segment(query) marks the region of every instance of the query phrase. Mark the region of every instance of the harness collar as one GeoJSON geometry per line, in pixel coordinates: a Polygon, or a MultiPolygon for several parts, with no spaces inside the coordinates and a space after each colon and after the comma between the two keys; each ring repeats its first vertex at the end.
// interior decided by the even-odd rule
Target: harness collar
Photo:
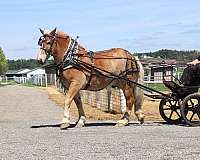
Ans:
{"type": "Polygon", "coordinates": [[[63,72],[65,70],[73,67],[76,66],[77,62],[73,59],[78,55],[78,41],[77,43],[78,36],[74,41],[74,39],[70,37],[70,41],[68,46],[65,52],[62,62],[61,61],[58,65],[57,63],[57,73],[58,71],[57,75],[59,76],[61,72],[63,72]]]}

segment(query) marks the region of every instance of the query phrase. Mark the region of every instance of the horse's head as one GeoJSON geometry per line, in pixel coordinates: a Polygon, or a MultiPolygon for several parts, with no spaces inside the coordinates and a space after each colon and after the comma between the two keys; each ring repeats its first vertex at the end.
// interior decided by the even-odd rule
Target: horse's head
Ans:
{"type": "Polygon", "coordinates": [[[56,34],[56,28],[51,31],[47,30],[44,30],[40,29],[40,31],[42,34],[43,35],[39,38],[38,45],[40,46],[40,50],[38,54],[37,59],[39,63],[44,64],[48,58],[49,58],[52,53],[55,42],[56,34]]]}

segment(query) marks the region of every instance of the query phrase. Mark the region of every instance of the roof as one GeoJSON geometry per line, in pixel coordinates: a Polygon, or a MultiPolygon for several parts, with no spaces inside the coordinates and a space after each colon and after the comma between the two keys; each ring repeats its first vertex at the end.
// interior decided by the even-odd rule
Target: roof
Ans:
{"type": "Polygon", "coordinates": [[[9,74],[17,74],[17,71],[19,70],[9,70],[5,73],[8,75],[9,74]]]}
{"type": "Polygon", "coordinates": [[[171,65],[175,65],[177,63],[176,59],[166,59],[163,61],[167,64],[171,65]]]}
{"type": "Polygon", "coordinates": [[[31,70],[27,68],[23,68],[25,69],[13,70],[8,70],[6,73],[6,75],[16,74],[15,75],[25,74],[38,70],[38,69],[43,70],[45,69],[41,68],[36,68],[31,70]]]}
{"type": "Polygon", "coordinates": [[[25,74],[29,72],[30,71],[32,70],[26,68],[25,69],[21,69],[17,71],[17,74],[25,74]]]}
{"type": "Polygon", "coordinates": [[[8,70],[6,73],[6,75],[10,75],[15,74],[15,75],[26,74],[32,70],[26,68],[25,69],[15,70],[8,70]]]}
{"type": "Polygon", "coordinates": [[[38,70],[45,70],[42,68],[36,68],[34,69],[33,69],[27,72],[28,73],[38,70]]]}

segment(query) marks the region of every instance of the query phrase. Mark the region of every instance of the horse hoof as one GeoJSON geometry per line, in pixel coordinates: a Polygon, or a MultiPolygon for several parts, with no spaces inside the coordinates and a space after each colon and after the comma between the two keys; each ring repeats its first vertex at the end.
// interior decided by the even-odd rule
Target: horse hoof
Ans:
{"type": "Polygon", "coordinates": [[[141,125],[142,124],[144,123],[144,118],[143,118],[139,120],[141,125]]]}
{"type": "Polygon", "coordinates": [[[70,125],[70,123],[63,123],[60,125],[60,129],[67,129],[70,125]]]}
{"type": "Polygon", "coordinates": [[[121,119],[123,120],[119,120],[115,126],[118,127],[120,127],[127,126],[129,122],[127,119],[121,119]]]}
{"type": "Polygon", "coordinates": [[[121,123],[116,123],[115,127],[122,127],[126,125],[121,123]]]}
{"type": "Polygon", "coordinates": [[[81,123],[77,123],[75,127],[77,128],[81,128],[85,126],[85,125],[81,123]]]}

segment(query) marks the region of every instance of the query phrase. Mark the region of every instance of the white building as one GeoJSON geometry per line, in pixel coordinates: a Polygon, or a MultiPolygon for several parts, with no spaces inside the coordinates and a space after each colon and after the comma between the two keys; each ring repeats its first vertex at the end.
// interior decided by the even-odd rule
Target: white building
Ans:
{"type": "Polygon", "coordinates": [[[27,78],[30,78],[34,76],[41,75],[45,75],[45,69],[41,68],[35,68],[37,69],[30,70],[30,71],[25,74],[27,74],[27,78]]]}

